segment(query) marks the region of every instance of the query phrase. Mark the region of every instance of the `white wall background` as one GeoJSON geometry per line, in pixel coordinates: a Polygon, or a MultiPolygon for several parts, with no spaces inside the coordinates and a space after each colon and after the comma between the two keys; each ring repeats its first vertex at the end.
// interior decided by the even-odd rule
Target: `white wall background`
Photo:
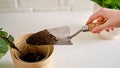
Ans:
{"type": "Polygon", "coordinates": [[[42,12],[46,11],[44,12],[49,11],[75,11],[88,10],[92,10],[93,8],[93,2],[90,0],[0,0],[0,12],[42,12]]]}

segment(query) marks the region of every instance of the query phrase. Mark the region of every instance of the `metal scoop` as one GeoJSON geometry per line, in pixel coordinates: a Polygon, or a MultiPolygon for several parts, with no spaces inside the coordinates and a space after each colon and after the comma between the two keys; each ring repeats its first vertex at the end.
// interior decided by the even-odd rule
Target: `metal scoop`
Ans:
{"type": "Polygon", "coordinates": [[[60,27],[56,28],[48,29],[49,32],[55,36],[58,40],[56,44],[57,45],[72,45],[71,39],[77,35],[81,32],[85,32],[90,31],[95,27],[99,25],[100,24],[95,23],[91,23],[91,24],[83,26],[82,28],[72,35],[70,37],[70,30],[68,26],[60,27]]]}

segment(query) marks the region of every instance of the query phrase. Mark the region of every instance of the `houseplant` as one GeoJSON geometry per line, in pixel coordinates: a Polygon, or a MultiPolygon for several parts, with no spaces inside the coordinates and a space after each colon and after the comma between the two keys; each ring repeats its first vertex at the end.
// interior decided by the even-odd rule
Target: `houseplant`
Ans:
{"type": "Polygon", "coordinates": [[[90,0],[96,3],[102,7],[112,9],[118,9],[119,11],[120,7],[120,0],[90,0]]]}
{"type": "Polygon", "coordinates": [[[2,28],[0,28],[0,58],[2,58],[6,53],[9,50],[10,47],[9,46],[13,47],[13,48],[15,48],[13,47],[15,45],[13,44],[14,39],[13,36],[8,34],[7,32],[2,30],[2,28]],[[12,46],[13,45],[13,46],[12,46]]]}
{"type": "MultiPolygon", "coordinates": [[[[27,45],[28,48],[26,49],[30,49],[31,50],[26,50],[25,51],[26,47],[25,45],[26,45],[25,40],[32,34],[27,34],[22,36],[13,43],[14,39],[13,36],[9,35],[7,32],[2,30],[2,28],[0,28],[0,58],[2,58],[2,55],[3,57],[10,48],[10,53],[14,63],[15,67],[16,68],[50,68],[52,67],[51,63],[52,65],[52,57],[53,49],[54,49],[53,45],[49,46],[42,46],[38,47],[34,46],[30,47],[32,46],[28,47],[27,45]],[[30,60],[30,62],[26,61],[22,59],[21,60],[21,55],[25,55],[27,53],[36,53],[37,50],[37,54],[41,54],[40,53],[45,55],[45,58],[35,61],[31,60],[33,61],[30,60]],[[50,50],[47,50],[48,49],[50,50]]],[[[37,60],[39,57],[38,55],[37,60]]]]}

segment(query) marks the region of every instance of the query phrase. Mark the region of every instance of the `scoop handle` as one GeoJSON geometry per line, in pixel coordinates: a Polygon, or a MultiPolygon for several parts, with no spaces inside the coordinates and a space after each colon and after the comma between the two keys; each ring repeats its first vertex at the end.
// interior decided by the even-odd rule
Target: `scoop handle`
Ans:
{"type": "Polygon", "coordinates": [[[98,26],[103,24],[103,22],[96,22],[88,24],[88,27],[89,31],[93,31],[91,30],[98,26]]]}
{"type": "Polygon", "coordinates": [[[83,28],[79,30],[75,33],[69,37],[68,38],[70,39],[74,37],[82,31],[84,32],[91,31],[92,31],[93,27],[94,29],[95,27],[100,25],[104,23],[102,22],[93,22],[95,23],[91,23],[82,27],[83,28]]]}

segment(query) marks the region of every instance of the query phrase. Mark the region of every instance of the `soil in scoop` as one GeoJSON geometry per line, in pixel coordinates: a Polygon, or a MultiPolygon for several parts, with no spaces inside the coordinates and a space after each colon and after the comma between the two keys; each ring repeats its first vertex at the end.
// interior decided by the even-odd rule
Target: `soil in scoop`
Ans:
{"type": "Polygon", "coordinates": [[[41,60],[46,57],[42,54],[40,52],[39,54],[35,53],[28,53],[26,54],[22,56],[21,55],[21,60],[28,62],[36,62],[41,60]]]}
{"type": "Polygon", "coordinates": [[[33,45],[45,45],[54,44],[58,41],[54,35],[50,34],[50,33],[46,28],[45,30],[37,32],[38,33],[35,33],[29,37],[26,41],[28,44],[33,45]]]}

